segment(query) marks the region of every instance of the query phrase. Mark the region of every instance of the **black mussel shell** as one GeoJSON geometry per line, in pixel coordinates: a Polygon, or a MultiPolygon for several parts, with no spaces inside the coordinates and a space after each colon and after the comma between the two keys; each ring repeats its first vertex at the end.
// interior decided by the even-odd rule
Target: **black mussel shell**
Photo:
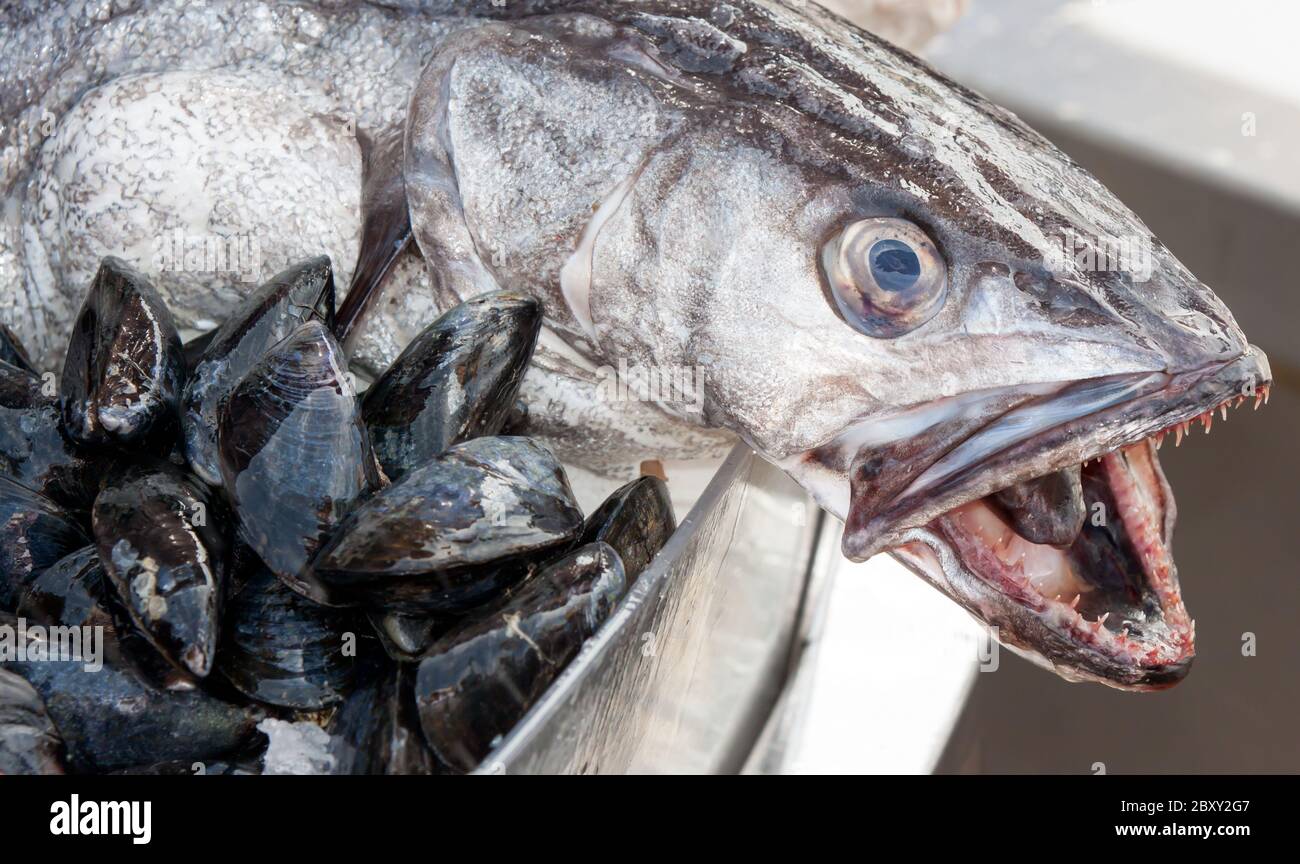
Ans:
{"type": "Polygon", "coordinates": [[[661,478],[646,475],[638,478],[615,491],[586,521],[580,543],[606,542],[619,553],[630,586],[665,544],[676,528],[675,516],[667,487],[661,478]]]}
{"type": "Polygon", "coordinates": [[[318,320],[333,330],[336,292],[329,257],[322,256],[307,260],[278,274],[246,297],[211,337],[206,348],[195,363],[182,397],[181,412],[186,454],[193,471],[209,484],[217,486],[222,483],[217,450],[217,432],[220,404],[263,356],[305,320],[318,320]]]}
{"type": "Polygon", "coordinates": [[[476,438],[455,446],[428,464],[413,471],[356,509],[321,549],[313,564],[314,576],[338,596],[349,596],[373,608],[408,614],[457,614],[491,599],[526,574],[531,564],[576,539],[581,529],[581,515],[561,466],[547,449],[525,437],[476,438]]]}
{"type": "MultiPolygon", "coordinates": [[[[104,641],[97,647],[83,647],[80,654],[62,652],[47,632],[37,637],[34,626],[27,624],[24,657],[11,650],[0,651],[0,665],[24,677],[43,698],[47,711],[65,740],[68,768],[78,772],[106,772],[154,762],[219,760],[255,742],[260,711],[215,699],[200,689],[163,689],[149,682],[132,665],[120,663],[121,648],[109,644],[113,634],[106,630],[90,630],[91,642],[104,641]]],[[[18,619],[0,612],[0,628],[11,635],[20,632],[18,619]]]]}
{"type": "Polygon", "coordinates": [[[418,660],[435,640],[451,626],[453,619],[426,615],[409,615],[396,612],[369,612],[369,618],[388,656],[395,661],[410,662],[418,660]]]}
{"type": "Polygon", "coordinates": [[[88,545],[70,553],[36,575],[23,591],[16,608],[19,615],[42,624],[54,624],[66,626],[106,626],[115,631],[119,622],[104,606],[103,601],[107,587],[105,574],[94,546],[88,545]]]}
{"type": "Polygon", "coordinates": [[[204,486],[168,463],[159,462],[146,465],[133,465],[117,473],[98,494],[92,510],[93,531],[102,564],[120,600],[138,627],[166,657],[200,679],[210,672],[216,651],[221,607],[225,589],[226,543],[218,526],[218,513],[204,486]]]}
{"type": "Polygon", "coordinates": [[[17,674],[0,669],[0,775],[52,775],[63,774],[63,744],[39,694],[30,684],[17,674]]]}
{"type": "Polygon", "coordinates": [[[7,363],[29,373],[36,374],[36,370],[21,342],[7,325],[0,324],[0,362],[7,363]]]}
{"type": "Polygon", "coordinates": [[[415,667],[408,664],[395,664],[377,671],[368,683],[357,688],[333,717],[328,728],[331,754],[334,758],[332,773],[400,775],[443,773],[443,769],[425,744],[415,706],[414,695],[415,667]]]}
{"type": "Polygon", "coordinates": [[[221,411],[218,436],[220,467],[226,494],[235,512],[241,537],[285,583],[317,602],[331,603],[326,589],[303,572],[315,552],[359,499],[380,487],[379,472],[340,347],[324,323],[309,320],[272,348],[233,390],[221,411]]]}
{"type": "Polygon", "coordinates": [[[541,304],[528,294],[515,291],[500,291],[477,296],[451,309],[423,330],[364,395],[363,415],[385,474],[393,481],[463,440],[498,434],[509,415],[535,345],[542,322],[541,304]]]}
{"type": "Polygon", "coordinates": [[[61,412],[51,380],[48,384],[31,372],[0,361],[0,470],[18,480],[28,487],[66,506],[81,509],[88,509],[96,487],[94,464],[62,432],[61,412]]]}
{"type": "Polygon", "coordinates": [[[261,566],[229,604],[217,669],[234,687],[247,696],[267,704],[302,710],[318,710],[342,701],[352,685],[355,676],[358,618],[347,611],[321,606],[290,589],[269,570],[261,566]]]}
{"type": "Polygon", "coordinates": [[[14,611],[27,585],[41,572],[71,552],[86,546],[90,541],[72,516],[53,502],[7,476],[0,475],[0,611],[14,611]]]}
{"type": "Polygon", "coordinates": [[[160,686],[192,686],[189,674],[180,673],[135,626],[126,610],[118,603],[94,545],[89,545],[69,554],[37,575],[26,588],[17,608],[18,616],[29,623],[70,628],[102,628],[106,634],[105,651],[119,652],[110,659],[115,665],[131,665],[148,680],[160,686]]]}
{"type": "Polygon", "coordinates": [[[74,325],[67,350],[61,382],[65,433],[83,444],[124,443],[142,440],[161,422],[175,422],[185,371],[181,341],[169,310],[145,277],[121,260],[110,256],[104,259],[74,325]]]}
{"type": "Polygon", "coordinates": [[[611,613],[626,588],[624,570],[616,552],[603,542],[584,546],[546,567],[500,604],[462,624],[438,640],[419,664],[415,696],[425,739],[439,759],[458,771],[472,770],[489,753],[499,736],[507,735],[611,613]]]}

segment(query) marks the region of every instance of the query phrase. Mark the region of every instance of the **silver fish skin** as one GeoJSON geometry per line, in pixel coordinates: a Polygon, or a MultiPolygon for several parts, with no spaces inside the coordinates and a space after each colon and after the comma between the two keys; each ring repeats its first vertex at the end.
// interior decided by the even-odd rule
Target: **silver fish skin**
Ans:
{"type": "MultiPolygon", "coordinates": [[[[438,309],[491,289],[527,289],[543,300],[548,321],[522,392],[535,426],[565,458],[609,470],[633,454],[667,456],[716,452],[734,434],[783,467],[846,525],[844,552],[857,560],[888,549],[997,632],[1004,643],[1068,677],[1145,690],[1182,678],[1194,652],[1172,565],[1134,577],[1154,608],[1114,610],[1136,621],[1119,636],[1063,601],[989,577],[949,516],[999,490],[1104,456],[1109,495],[1132,516],[1111,540],[1166,555],[1174,512],[1163,474],[1137,449],[1148,437],[1268,387],[1272,373],[1223,305],[1096,179],[1015,117],[897,48],[809,4],[762,0],[487,0],[467,2],[202,5],[159,2],[127,4],[96,22],[76,3],[37,16],[34,5],[9,10],[0,91],[4,128],[4,215],[23,242],[4,251],[9,321],[50,366],[87,275],[105,252],[145,258],[151,242],[175,229],[254,236],[271,267],[326,250],[343,277],[358,252],[361,165],[367,141],[400,130],[406,202],[415,253],[397,262],[354,348],[354,359],[381,369],[438,309]],[[934,316],[901,334],[869,335],[846,318],[824,271],[826,242],[851,223],[874,218],[906,223],[926,235],[942,262],[944,293],[934,316]],[[641,370],[693,385],[649,399],[608,387],[612,374],[641,370]],[[48,114],[56,119],[51,134],[23,144],[17,134],[48,114]],[[1119,267],[1097,265],[1116,241],[1140,259],[1119,267]]],[[[155,260],[151,276],[183,325],[205,330],[239,282],[155,260]]],[[[1085,607],[1105,590],[1087,582],[1085,607]]]]}

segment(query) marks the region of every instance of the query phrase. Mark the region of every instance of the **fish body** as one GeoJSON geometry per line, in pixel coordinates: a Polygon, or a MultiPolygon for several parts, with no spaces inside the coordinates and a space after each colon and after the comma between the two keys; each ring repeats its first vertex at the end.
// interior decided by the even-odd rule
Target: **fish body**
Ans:
{"type": "Polygon", "coordinates": [[[240,291],[243,263],[274,269],[325,250],[341,270],[359,259],[352,290],[371,304],[350,340],[353,363],[380,371],[439,309],[493,289],[525,290],[542,300],[547,320],[522,394],[533,427],[566,459],[610,471],[639,457],[714,454],[736,435],[786,470],[845,524],[844,553],[858,560],[887,549],[996,631],[1001,641],[1066,676],[1139,689],[1167,686],[1185,674],[1195,649],[1169,551],[1175,508],[1149,440],[1209,412],[1267,392],[1270,369],[1222,304],[1098,181],[1018,119],[896,47],[805,2],[692,0],[123,5],[94,20],[76,3],[45,15],[24,4],[9,10],[0,91],[6,148],[0,170],[10,242],[0,254],[7,318],[48,366],[99,256],[113,253],[148,267],[182,328],[209,330],[240,291]],[[1017,508],[1069,506],[1070,519],[1032,519],[1017,508]],[[228,247],[187,240],[246,237],[247,263],[228,247]],[[1061,482],[996,496],[1061,471],[1061,482]],[[1099,506],[1111,516],[1098,524],[1076,516],[1099,506]]]}

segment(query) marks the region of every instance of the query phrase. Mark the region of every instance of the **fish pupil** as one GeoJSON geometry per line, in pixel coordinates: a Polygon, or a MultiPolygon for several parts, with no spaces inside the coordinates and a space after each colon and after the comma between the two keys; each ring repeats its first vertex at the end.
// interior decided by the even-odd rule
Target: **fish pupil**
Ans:
{"type": "Polygon", "coordinates": [[[877,241],[869,250],[868,257],[872,275],[877,284],[882,290],[894,292],[905,290],[913,286],[919,277],[921,267],[919,259],[915,252],[904,242],[891,239],[877,241]]]}

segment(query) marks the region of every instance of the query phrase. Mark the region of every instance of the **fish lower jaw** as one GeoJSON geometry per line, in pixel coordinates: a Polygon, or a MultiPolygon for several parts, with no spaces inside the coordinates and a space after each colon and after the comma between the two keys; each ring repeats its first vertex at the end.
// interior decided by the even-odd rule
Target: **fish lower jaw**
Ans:
{"type": "MultiPolygon", "coordinates": [[[[964,503],[932,519],[922,531],[930,545],[943,544],[950,554],[937,555],[924,551],[915,539],[895,551],[901,559],[956,597],[955,584],[981,596],[959,599],[1007,644],[1072,680],[1094,680],[1128,689],[1156,689],[1174,684],[1185,674],[1195,654],[1195,624],[1184,606],[1171,549],[1176,504],[1155,453],[1169,435],[1179,444],[1197,422],[1209,433],[1216,413],[1225,420],[1228,408],[1249,400],[1237,395],[1187,420],[1178,421],[1141,440],[1084,461],[1078,468],[1086,510],[1082,526],[1066,546],[1032,542],[1019,534],[996,493],[964,503]],[[961,574],[932,572],[938,568],[961,568],[961,574]]],[[[1257,407],[1268,400],[1267,385],[1252,394],[1257,407]]]]}

